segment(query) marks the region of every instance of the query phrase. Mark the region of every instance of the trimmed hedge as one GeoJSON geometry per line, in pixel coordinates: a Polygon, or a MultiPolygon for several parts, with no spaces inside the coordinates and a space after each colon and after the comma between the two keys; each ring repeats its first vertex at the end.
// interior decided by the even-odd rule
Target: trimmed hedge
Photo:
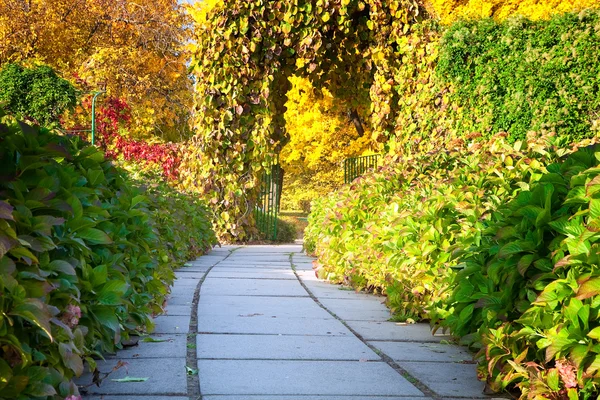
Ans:
{"type": "Polygon", "coordinates": [[[592,137],[600,130],[600,116],[596,113],[600,102],[600,64],[597,57],[600,52],[600,10],[591,10],[577,14],[568,13],[545,20],[533,22],[523,18],[514,18],[499,24],[490,19],[457,23],[448,28],[443,37],[437,67],[437,77],[446,83],[451,83],[454,91],[449,100],[460,110],[456,128],[461,132],[479,132],[488,137],[499,132],[507,132],[509,141],[523,140],[530,130],[541,135],[554,132],[570,142],[592,137]]]}
{"type": "Polygon", "coordinates": [[[94,357],[121,348],[121,340],[130,335],[152,329],[151,316],[162,312],[162,305],[174,277],[173,268],[212,246],[215,242],[204,206],[172,192],[153,192],[146,195],[132,184],[126,174],[116,168],[94,147],[82,145],[77,139],[64,137],[21,123],[0,126],[0,377],[0,398],[62,398],[79,394],[71,379],[81,374],[85,361],[94,369],[94,357]],[[191,237],[189,246],[182,238],[185,234],[191,237]],[[176,214],[171,207],[181,207],[176,214]]]}

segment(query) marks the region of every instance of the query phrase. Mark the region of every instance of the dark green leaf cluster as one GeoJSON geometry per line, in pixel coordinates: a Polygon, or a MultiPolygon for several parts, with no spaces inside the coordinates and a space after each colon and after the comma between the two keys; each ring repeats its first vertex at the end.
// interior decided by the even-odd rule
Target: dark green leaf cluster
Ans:
{"type": "Polygon", "coordinates": [[[457,130],[464,132],[479,132],[485,136],[507,131],[510,141],[523,140],[530,130],[539,134],[549,132],[568,137],[572,141],[593,136],[599,127],[600,117],[597,113],[600,97],[598,55],[600,51],[600,11],[595,10],[576,14],[568,13],[545,20],[533,22],[523,18],[511,19],[499,24],[491,19],[456,23],[448,28],[441,43],[437,73],[441,80],[453,84],[452,100],[460,107],[461,116],[456,119],[457,130]]]}
{"type": "Polygon", "coordinates": [[[43,125],[50,126],[57,123],[62,113],[76,105],[78,93],[70,82],[58,76],[52,68],[47,66],[40,66],[33,68],[25,68],[17,64],[5,64],[0,72],[0,102],[5,110],[14,116],[31,120],[43,125]]]}
{"type": "Polygon", "coordinates": [[[151,316],[162,312],[162,305],[174,276],[173,268],[212,246],[214,240],[205,207],[173,192],[143,191],[134,186],[127,176],[107,161],[97,148],[83,145],[76,139],[61,136],[20,123],[0,126],[0,282],[0,399],[35,399],[62,398],[78,393],[71,379],[82,373],[85,361],[94,369],[94,357],[104,352],[112,352],[121,347],[121,340],[133,333],[152,329],[151,316]],[[188,245],[183,239],[186,229],[192,238],[188,245]]]}

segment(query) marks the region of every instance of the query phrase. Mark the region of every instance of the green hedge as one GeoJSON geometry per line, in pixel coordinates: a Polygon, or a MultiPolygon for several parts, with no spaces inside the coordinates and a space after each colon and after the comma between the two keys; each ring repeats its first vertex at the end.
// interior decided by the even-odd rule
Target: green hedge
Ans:
{"type": "Polygon", "coordinates": [[[437,73],[441,80],[452,84],[451,103],[458,109],[457,128],[459,132],[479,132],[487,136],[500,132],[507,132],[510,141],[521,140],[531,131],[543,134],[553,132],[572,141],[593,136],[600,128],[600,116],[597,112],[600,102],[600,64],[597,59],[600,52],[600,10],[596,10],[575,14],[564,14],[551,19],[533,22],[522,18],[512,19],[499,24],[491,19],[456,23],[445,32],[440,49],[437,73]]]}
{"type": "Polygon", "coordinates": [[[137,188],[94,147],[83,146],[77,140],[60,136],[22,124],[0,125],[0,374],[0,398],[38,399],[61,398],[77,394],[77,389],[70,379],[81,374],[85,360],[94,368],[94,356],[120,348],[121,340],[133,332],[142,332],[152,329],[151,316],[162,312],[162,305],[174,276],[173,268],[212,246],[215,241],[203,206],[171,192],[164,195],[157,191],[146,194],[137,188]],[[188,245],[185,236],[191,237],[188,245]],[[172,207],[179,207],[174,214],[172,207]]]}
{"type": "Polygon", "coordinates": [[[21,118],[25,118],[47,126],[56,124],[65,111],[74,107],[77,103],[79,93],[70,82],[58,76],[55,70],[48,66],[42,65],[31,68],[26,68],[17,64],[9,63],[3,65],[0,71],[0,102],[5,110],[12,115],[21,118]]]}

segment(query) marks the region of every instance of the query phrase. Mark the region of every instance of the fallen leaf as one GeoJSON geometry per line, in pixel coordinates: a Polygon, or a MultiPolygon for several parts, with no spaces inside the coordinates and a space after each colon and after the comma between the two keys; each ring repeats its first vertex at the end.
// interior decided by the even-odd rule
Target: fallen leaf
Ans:
{"type": "Polygon", "coordinates": [[[146,377],[124,377],[126,378],[115,379],[111,379],[111,381],[118,382],[144,382],[148,380],[150,378],[146,377]]]}

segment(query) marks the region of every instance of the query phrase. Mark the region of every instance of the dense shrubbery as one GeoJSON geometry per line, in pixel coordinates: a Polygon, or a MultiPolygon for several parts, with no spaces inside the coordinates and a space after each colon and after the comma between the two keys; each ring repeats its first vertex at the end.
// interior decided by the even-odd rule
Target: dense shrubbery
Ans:
{"type": "Polygon", "coordinates": [[[485,349],[479,354],[481,375],[486,376],[493,389],[500,390],[517,386],[525,396],[530,393],[547,398],[592,399],[600,393],[600,323],[600,233],[600,147],[582,149],[568,157],[565,162],[547,165],[547,172],[528,190],[521,192],[515,199],[495,212],[492,221],[481,228],[479,241],[459,249],[458,270],[453,283],[454,291],[448,302],[448,313],[444,325],[466,342],[485,349]]]}
{"type": "Polygon", "coordinates": [[[386,292],[391,310],[406,318],[429,319],[435,304],[446,296],[444,292],[453,277],[449,268],[452,264],[451,253],[454,245],[478,241],[477,233],[490,212],[511,198],[530,182],[536,180],[543,168],[538,160],[549,156],[542,143],[532,142],[524,150],[508,145],[501,137],[484,144],[474,143],[468,148],[434,152],[413,157],[389,158],[384,164],[391,165],[378,172],[358,179],[350,186],[330,197],[314,202],[305,237],[305,246],[316,253],[328,279],[342,281],[360,289],[369,289],[386,292]]]}
{"type": "MultiPolygon", "coordinates": [[[[587,12],[536,23],[517,19],[499,24],[489,21],[461,23],[448,30],[437,57],[435,29],[421,39],[415,38],[413,55],[422,61],[403,86],[416,84],[414,92],[408,89],[396,115],[417,118],[412,123],[398,124],[398,138],[389,144],[392,152],[378,172],[366,175],[329,197],[314,201],[304,245],[319,257],[320,273],[332,280],[387,293],[390,307],[403,318],[430,319],[479,349],[480,374],[495,390],[514,390],[521,398],[590,399],[599,394],[598,317],[599,298],[597,233],[599,153],[584,149],[563,160],[575,141],[579,147],[596,142],[598,91],[598,12],[587,12]]],[[[403,66],[397,70],[410,72],[411,67],[403,66]]]]}
{"type": "Polygon", "coordinates": [[[64,397],[78,393],[70,379],[82,373],[84,360],[94,367],[93,356],[120,347],[121,339],[132,333],[152,328],[151,316],[162,311],[163,301],[174,276],[172,268],[212,246],[215,239],[205,219],[205,208],[173,193],[161,194],[151,191],[146,195],[131,184],[123,173],[112,166],[96,148],[79,145],[78,140],[59,136],[22,124],[0,125],[0,315],[0,398],[46,398],[50,396],[64,397]],[[174,206],[197,215],[169,214],[174,206]],[[193,237],[190,246],[182,238],[183,228],[193,237]]]}

